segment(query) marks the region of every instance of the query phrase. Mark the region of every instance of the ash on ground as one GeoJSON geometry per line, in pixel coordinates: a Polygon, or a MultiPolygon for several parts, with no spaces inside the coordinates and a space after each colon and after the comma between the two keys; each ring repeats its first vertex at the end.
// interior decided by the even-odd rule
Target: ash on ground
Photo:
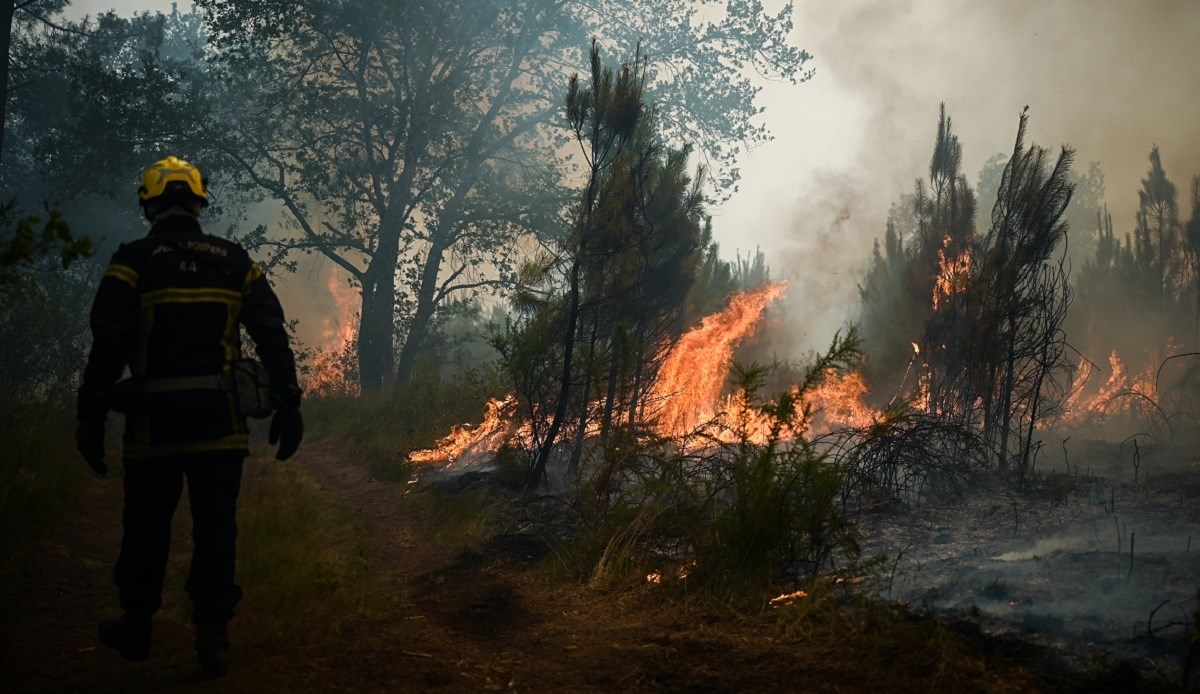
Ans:
{"type": "Polygon", "coordinates": [[[1110,657],[1133,661],[1143,670],[1178,682],[1190,642],[1200,580],[1200,447],[1160,449],[1141,457],[1137,471],[1118,445],[1091,442],[1082,448],[1078,464],[1059,460],[1059,471],[1039,471],[1033,490],[1025,494],[978,494],[954,506],[871,514],[864,523],[866,555],[887,555],[880,597],[926,608],[944,618],[974,622],[990,634],[1032,641],[1053,648],[1071,668],[1093,669],[1099,660],[1110,657]]]}

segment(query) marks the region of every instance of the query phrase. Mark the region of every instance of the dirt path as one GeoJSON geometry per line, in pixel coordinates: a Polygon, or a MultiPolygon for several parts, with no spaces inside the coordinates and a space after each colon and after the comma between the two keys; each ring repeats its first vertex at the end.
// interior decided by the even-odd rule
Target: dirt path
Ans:
{"type": "MultiPolygon", "coordinates": [[[[0,690],[77,691],[299,690],[304,691],[746,691],[806,689],[820,691],[927,690],[934,672],[910,665],[861,667],[865,659],[898,659],[895,653],[871,644],[807,643],[800,637],[784,640],[754,620],[697,612],[663,600],[611,591],[600,593],[548,582],[543,572],[530,570],[536,549],[525,536],[501,535],[474,548],[447,547],[429,539],[425,520],[405,498],[405,485],[372,480],[365,462],[312,447],[299,463],[323,493],[357,508],[368,534],[367,567],[388,598],[379,609],[339,625],[337,633],[309,633],[283,644],[232,628],[234,672],[216,684],[197,679],[188,625],[179,610],[165,610],[156,623],[153,660],[131,665],[97,644],[94,624],[116,607],[110,568],[119,544],[120,481],[92,484],[71,516],[54,525],[23,563],[26,569],[4,579],[0,617],[0,690]]],[[[188,553],[186,510],[181,508],[175,527],[175,563],[188,553]]],[[[184,599],[177,586],[167,591],[167,603],[184,599]]],[[[1006,683],[1022,690],[1034,681],[1020,678],[1006,683]]]]}

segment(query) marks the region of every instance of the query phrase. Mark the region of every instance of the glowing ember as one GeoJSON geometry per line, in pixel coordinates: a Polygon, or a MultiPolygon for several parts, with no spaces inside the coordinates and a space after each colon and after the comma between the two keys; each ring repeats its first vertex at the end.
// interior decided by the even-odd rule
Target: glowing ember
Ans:
{"type": "Polygon", "coordinates": [[[734,347],[757,327],[767,306],[786,292],[786,284],[774,283],[753,291],[744,292],[734,296],[729,307],[723,311],[706,317],[700,326],[683,335],[667,356],[660,370],[654,393],[654,401],[662,404],[657,417],[659,432],[667,436],[677,436],[689,433],[701,423],[713,417],[728,376],[734,347]]]}
{"type": "Polygon", "coordinates": [[[783,594],[771,599],[768,603],[773,607],[780,607],[808,597],[807,591],[802,590],[798,590],[794,592],[783,594]]]}

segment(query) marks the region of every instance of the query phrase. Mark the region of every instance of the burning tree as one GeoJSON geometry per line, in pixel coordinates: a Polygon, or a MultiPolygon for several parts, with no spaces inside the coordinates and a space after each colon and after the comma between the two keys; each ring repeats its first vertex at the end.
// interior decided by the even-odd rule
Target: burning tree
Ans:
{"type": "Polygon", "coordinates": [[[1066,146],[1052,163],[1046,149],[1024,143],[1028,115],[1022,112],[1013,151],[1000,178],[987,233],[980,237],[975,230],[975,195],[960,172],[961,146],[942,107],[928,186],[918,180],[909,220],[911,239],[906,242],[894,219],[889,222],[885,256],[878,251],[862,292],[870,346],[882,352],[882,363],[897,373],[898,354],[912,344],[905,380],[915,367],[915,382],[901,383],[924,412],[978,434],[991,451],[992,462],[1002,473],[1014,465],[1023,472],[1029,465],[1038,423],[1052,413],[1063,394],[1057,377],[1064,366],[1065,341],[1062,327],[1071,296],[1065,262],[1067,224],[1061,219],[1074,191],[1069,175],[1073,152],[1066,146]]]}
{"type": "MultiPolygon", "coordinates": [[[[940,341],[926,333],[947,332],[946,320],[957,320],[957,313],[943,309],[960,295],[969,271],[974,235],[975,194],[961,172],[962,147],[943,104],[940,109],[934,150],[930,164],[928,181],[916,180],[913,195],[891,211],[882,252],[877,242],[872,263],[860,292],[862,299],[862,321],[866,351],[871,355],[867,373],[877,393],[892,393],[905,386],[898,378],[913,361],[913,345],[923,342],[927,361],[943,349],[940,341]]],[[[926,402],[934,411],[942,409],[940,404],[926,402]]],[[[927,381],[931,375],[923,372],[920,376],[927,381]]]]}
{"type": "Polygon", "coordinates": [[[672,149],[662,144],[655,115],[641,101],[646,69],[641,55],[618,71],[602,68],[598,48],[592,45],[590,81],[585,87],[576,76],[569,84],[565,112],[586,164],[587,178],[577,206],[572,234],[561,242],[554,255],[523,267],[527,303],[533,312],[520,334],[512,331],[497,343],[527,402],[526,408],[533,421],[540,422],[539,409],[548,409],[549,422],[537,438],[537,452],[532,464],[529,485],[538,485],[561,434],[570,434],[572,471],[578,467],[589,432],[606,441],[615,427],[636,425],[646,409],[658,363],[685,326],[687,300],[703,259],[706,225],[702,200],[703,170],[692,177],[687,172],[690,148],[672,149]],[[545,393],[544,371],[530,350],[558,368],[556,394],[545,393]]]}

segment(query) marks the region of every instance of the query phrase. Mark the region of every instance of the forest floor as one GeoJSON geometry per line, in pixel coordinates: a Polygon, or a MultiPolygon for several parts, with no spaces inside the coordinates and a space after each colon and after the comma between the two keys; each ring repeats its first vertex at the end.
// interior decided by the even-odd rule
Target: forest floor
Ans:
{"type": "MultiPolygon", "coordinates": [[[[157,620],[151,661],[128,664],[97,642],[96,621],[117,609],[110,568],[119,547],[121,483],[113,477],[90,485],[76,504],[29,543],[0,581],[0,691],[341,691],[899,691],[1007,691],[1129,689],[1120,668],[1090,679],[1048,673],[1032,653],[956,632],[926,618],[846,620],[830,612],[738,611],[643,586],[588,587],[548,570],[554,552],[535,536],[509,532],[445,533],[446,519],[429,517],[430,504],[414,502],[415,486],[375,479],[367,460],[315,445],[289,463],[315,494],[348,510],[363,541],[358,553],[372,598],[335,611],[312,601],[311,592],[268,594],[249,585],[231,629],[233,671],[220,681],[204,681],[197,674],[182,584],[190,547],[186,494],[177,517],[165,609],[157,620]],[[311,615],[291,628],[272,628],[272,609],[311,615]]],[[[252,458],[246,462],[241,513],[245,515],[279,477],[261,473],[279,464],[252,458]]]]}

